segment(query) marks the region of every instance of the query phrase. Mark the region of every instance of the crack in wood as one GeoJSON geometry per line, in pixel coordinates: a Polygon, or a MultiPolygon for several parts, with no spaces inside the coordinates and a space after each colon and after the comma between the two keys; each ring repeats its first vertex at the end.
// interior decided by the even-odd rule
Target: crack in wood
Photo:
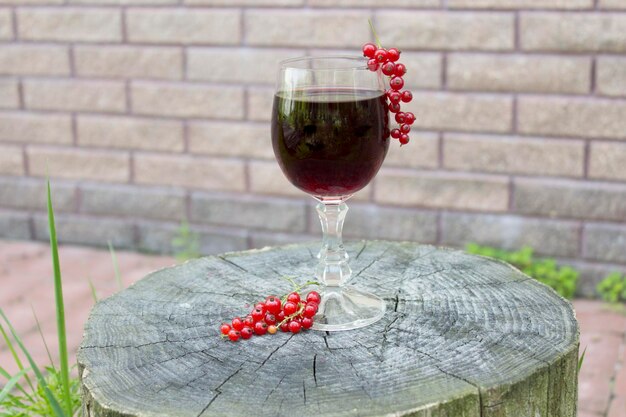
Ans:
{"type": "Polygon", "coordinates": [[[256,370],[257,371],[266,364],[269,360],[277,351],[283,347],[293,338],[294,334],[291,334],[286,341],[277,347],[264,359],[260,365],[256,370]]]}
{"type": "Polygon", "coordinates": [[[222,393],[220,390],[220,388],[239,372],[243,369],[243,363],[237,370],[226,378],[221,384],[214,389],[217,393],[202,410],[196,417],[200,417],[222,393]]]}

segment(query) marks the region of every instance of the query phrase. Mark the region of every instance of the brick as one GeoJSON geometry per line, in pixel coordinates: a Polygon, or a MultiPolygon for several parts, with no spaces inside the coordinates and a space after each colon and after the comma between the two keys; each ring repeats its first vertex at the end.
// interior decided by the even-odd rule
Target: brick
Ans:
{"type": "Polygon", "coordinates": [[[19,113],[0,113],[0,141],[27,143],[72,144],[72,131],[70,115],[19,113]]]}
{"type": "Polygon", "coordinates": [[[591,223],[587,223],[584,228],[585,237],[583,251],[584,257],[588,259],[598,260],[607,262],[626,263],[626,225],[591,223]]]}
{"type": "Polygon", "coordinates": [[[184,4],[191,5],[227,6],[255,6],[253,7],[262,6],[300,6],[304,4],[306,0],[183,0],[184,4]]]}
{"type": "Polygon", "coordinates": [[[590,89],[591,59],[583,57],[546,56],[476,54],[453,54],[448,57],[448,71],[447,75],[448,87],[453,90],[498,91],[533,92],[574,93],[588,93],[590,89]]]}
{"type": "Polygon", "coordinates": [[[64,0],[0,0],[0,5],[14,5],[18,6],[27,5],[59,5],[64,4],[64,0]]]}
{"type": "Polygon", "coordinates": [[[29,170],[31,175],[45,177],[49,175],[56,178],[76,179],[81,180],[94,180],[118,182],[125,182],[129,180],[129,157],[127,153],[108,151],[90,151],[75,149],[64,149],[40,147],[29,147],[27,151],[29,163],[29,170]]]}
{"type": "Polygon", "coordinates": [[[4,8],[0,10],[0,40],[8,40],[13,38],[13,20],[12,15],[10,9],[4,8]]]}
{"type": "Polygon", "coordinates": [[[523,138],[479,135],[453,134],[446,134],[444,140],[444,168],[485,172],[536,175],[546,175],[582,177],[584,168],[584,142],[574,140],[523,138]]]}
{"type": "Polygon", "coordinates": [[[8,44],[0,46],[0,75],[69,75],[70,71],[69,55],[68,48],[64,46],[43,45],[8,44]]]}
{"type": "Polygon", "coordinates": [[[439,139],[437,133],[423,132],[412,132],[410,144],[408,148],[398,146],[398,143],[392,140],[383,166],[391,166],[417,168],[437,168],[439,160],[439,139]]]}
{"type": "Polygon", "coordinates": [[[250,231],[250,248],[263,248],[269,246],[274,246],[308,242],[312,242],[321,241],[321,235],[314,235],[294,234],[258,231],[250,231]]]}
{"type": "Polygon", "coordinates": [[[211,158],[203,158],[188,156],[154,155],[143,154],[135,156],[135,182],[139,184],[150,184],[180,186],[218,190],[245,191],[245,175],[243,162],[225,159],[211,158]]]}
{"type": "Polygon", "coordinates": [[[0,211],[0,237],[4,239],[31,239],[29,220],[29,216],[25,213],[5,212],[0,211]]]}
{"type": "Polygon", "coordinates": [[[18,81],[11,79],[4,79],[0,78],[0,109],[4,108],[9,109],[18,108],[20,103],[18,88],[18,81]]]}
{"type": "Polygon", "coordinates": [[[585,13],[568,14],[562,13],[525,13],[521,15],[520,28],[520,40],[522,49],[526,50],[547,51],[601,52],[626,52],[626,15],[615,13],[611,14],[585,13]]]}
{"type": "Polygon", "coordinates": [[[282,172],[277,162],[273,161],[269,162],[261,161],[252,161],[249,163],[250,189],[253,193],[282,195],[300,197],[307,194],[291,184],[282,172]]]}
{"type": "Polygon", "coordinates": [[[599,0],[598,7],[602,9],[617,9],[626,10],[626,3],[622,0],[599,0]]]}
{"type": "Polygon", "coordinates": [[[68,0],[69,4],[97,5],[126,5],[133,6],[156,5],[175,5],[180,2],[177,0],[68,0]]]}
{"type": "Polygon", "coordinates": [[[23,80],[25,106],[30,109],[49,110],[84,111],[117,112],[123,112],[126,108],[126,99],[124,86],[122,82],[112,81],[57,80],[32,80],[23,80]]]}
{"type": "Polygon", "coordinates": [[[518,127],[519,131],[527,134],[556,135],[579,137],[626,139],[626,101],[578,98],[520,97],[518,103],[518,127]]]}
{"type": "Polygon", "coordinates": [[[86,42],[113,42],[122,40],[122,30],[121,11],[114,9],[54,8],[21,8],[17,10],[18,34],[19,38],[24,40],[86,42]]]}
{"type": "Polygon", "coordinates": [[[497,9],[525,9],[529,8],[536,9],[588,9],[593,8],[593,0],[448,0],[448,8],[474,8],[478,9],[482,8],[497,9]]]}
{"type": "Polygon", "coordinates": [[[81,211],[90,214],[115,215],[153,219],[163,219],[178,220],[185,217],[185,208],[186,200],[184,192],[168,189],[157,189],[131,186],[83,185],[81,189],[81,211]]]}
{"type": "Polygon", "coordinates": [[[403,51],[401,61],[405,64],[408,69],[407,73],[403,78],[407,87],[423,88],[428,89],[437,89],[441,87],[442,83],[442,58],[439,54],[433,53],[425,53],[407,52],[403,51]]]}
{"type": "Polygon", "coordinates": [[[187,77],[192,80],[205,80],[215,82],[238,83],[256,83],[275,84],[278,64],[282,60],[306,54],[303,50],[232,48],[187,48],[187,77]],[[214,65],[217,61],[220,65],[214,65]]]}
{"type": "MultiPolygon", "coordinates": [[[[0,206],[17,209],[32,210],[46,210],[47,206],[46,197],[46,182],[42,179],[34,179],[21,177],[12,179],[0,178],[0,206]]],[[[64,211],[73,211],[76,207],[77,202],[75,186],[62,183],[58,181],[51,181],[51,188],[53,204],[55,212],[64,211]]]]}
{"type": "MultiPolygon", "coordinates": [[[[377,239],[385,239],[409,241],[424,243],[435,243],[437,239],[437,214],[433,212],[411,210],[413,209],[384,207],[370,204],[349,204],[350,209],[346,217],[344,229],[344,235],[348,238],[377,239]]],[[[316,211],[312,209],[312,217],[311,224],[315,224],[314,232],[318,230],[319,221],[316,211]]]]}
{"type": "Polygon", "coordinates": [[[482,131],[499,132],[509,132],[512,128],[512,100],[508,97],[485,95],[468,95],[437,92],[427,92],[423,91],[414,95],[413,101],[405,105],[407,111],[412,111],[417,117],[413,127],[421,129],[434,130],[482,131]]]}
{"type": "Polygon", "coordinates": [[[231,9],[227,10],[215,9],[208,10],[196,9],[141,9],[128,9],[126,16],[128,39],[132,42],[190,44],[237,44],[241,41],[240,24],[240,11],[231,9]]]}
{"type": "Polygon", "coordinates": [[[382,169],[374,180],[374,202],[383,203],[434,208],[443,208],[498,211],[505,211],[508,206],[508,182],[507,178],[449,173],[420,172],[389,169],[382,169]]]}
{"type": "Polygon", "coordinates": [[[219,122],[191,122],[188,127],[189,141],[189,148],[192,153],[205,154],[220,156],[248,157],[264,159],[274,159],[274,154],[271,139],[270,125],[263,123],[219,122]]]}
{"type": "Polygon", "coordinates": [[[626,180],[626,144],[620,143],[616,143],[592,142],[590,150],[589,171],[589,177],[594,178],[620,180],[626,180]]]}
{"type": "Polygon", "coordinates": [[[183,57],[181,49],[173,47],[145,47],[123,46],[76,46],[74,54],[76,71],[79,76],[109,77],[124,78],[182,79],[183,57]]]}
{"type": "Polygon", "coordinates": [[[309,0],[309,5],[315,7],[334,7],[338,6],[343,7],[352,7],[356,8],[361,7],[406,7],[417,8],[440,7],[440,0],[387,0],[383,3],[379,0],[309,0]]]}
{"type": "Polygon", "coordinates": [[[434,11],[377,11],[376,16],[377,32],[385,34],[385,42],[400,48],[410,48],[428,50],[512,50],[514,46],[514,21],[512,15],[503,13],[478,14],[474,13],[434,11]]]}
{"type": "Polygon", "coordinates": [[[187,117],[233,119],[242,119],[244,111],[243,90],[238,87],[215,86],[183,84],[132,82],[131,92],[133,112],[139,114],[175,117],[187,117]]]}
{"type": "MultiPolygon", "coordinates": [[[[212,255],[227,252],[245,250],[247,247],[247,236],[245,231],[237,230],[226,230],[218,228],[200,227],[191,224],[190,228],[192,232],[198,235],[199,246],[199,250],[202,255],[212,255]]],[[[138,248],[143,251],[162,253],[173,253],[176,249],[172,244],[180,228],[180,225],[174,224],[152,223],[142,222],[138,224],[138,248]]]]}
{"type": "MultiPolygon", "coordinates": [[[[77,244],[104,247],[110,242],[116,249],[131,248],[134,246],[134,232],[131,221],[125,220],[120,220],[97,217],[80,217],[65,215],[60,215],[55,217],[58,241],[62,244],[77,244]]],[[[49,240],[47,216],[43,215],[38,215],[34,217],[35,233],[36,240],[49,240]]]]}
{"type": "Polygon", "coordinates": [[[583,182],[567,180],[556,180],[548,181],[542,180],[517,178],[515,182],[514,201],[514,210],[520,213],[546,215],[552,217],[617,220],[622,222],[626,216],[626,186],[619,184],[605,184],[594,182],[583,182]]]}
{"type": "Polygon", "coordinates": [[[597,91],[602,94],[612,96],[626,96],[626,57],[597,57],[597,71],[596,75],[597,79],[596,84],[597,91]]]}
{"type": "Polygon", "coordinates": [[[184,150],[183,126],[181,121],[122,117],[78,116],[77,121],[77,128],[78,144],[84,146],[165,151],[180,152],[184,150]]]}
{"type": "Polygon", "coordinates": [[[191,200],[191,221],[219,225],[293,232],[304,232],[306,228],[306,207],[303,202],[284,199],[270,199],[247,196],[236,196],[212,195],[193,193],[191,200]]]}
{"type": "Polygon", "coordinates": [[[369,39],[369,27],[363,24],[370,16],[369,12],[361,11],[339,10],[326,11],[312,10],[264,10],[252,9],[246,11],[244,21],[247,44],[253,45],[282,46],[323,47],[360,47],[363,39],[369,39]]]}
{"type": "Polygon", "coordinates": [[[577,222],[533,219],[507,215],[466,214],[449,212],[442,214],[442,241],[443,245],[463,246],[470,242],[511,250],[517,250],[526,245],[531,246],[538,254],[552,256],[574,257],[578,256],[579,226],[577,222]]]}
{"type": "Polygon", "coordinates": [[[246,108],[248,119],[255,121],[270,121],[272,116],[271,111],[272,111],[274,96],[274,89],[268,88],[249,88],[247,93],[246,108]]]}
{"type": "Polygon", "coordinates": [[[0,175],[23,175],[24,171],[23,152],[21,147],[8,145],[0,145],[0,175]]]}

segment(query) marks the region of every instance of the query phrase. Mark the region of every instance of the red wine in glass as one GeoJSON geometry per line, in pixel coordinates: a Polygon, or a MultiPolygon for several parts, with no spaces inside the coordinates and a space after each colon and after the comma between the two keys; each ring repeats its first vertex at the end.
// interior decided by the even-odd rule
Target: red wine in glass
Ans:
{"type": "Polygon", "coordinates": [[[313,88],[293,91],[288,95],[283,95],[279,92],[275,95],[272,123],[272,138],[275,155],[285,175],[296,187],[316,197],[326,197],[349,196],[365,187],[377,173],[383,162],[389,146],[388,131],[388,113],[386,101],[383,93],[379,91],[332,88],[313,88]]]}

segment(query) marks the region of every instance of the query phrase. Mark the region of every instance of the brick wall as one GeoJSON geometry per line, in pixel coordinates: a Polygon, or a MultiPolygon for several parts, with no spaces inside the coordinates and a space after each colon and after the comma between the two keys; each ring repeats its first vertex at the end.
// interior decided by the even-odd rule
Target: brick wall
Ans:
{"type": "Polygon", "coordinates": [[[211,253],[319,237],[312,201],[287,183],[272,156],[268,122],[277,60],[309,53],[354,52],[370,37],[366,18],[372,18],[386,46],[399,46],[410,72],[404,79],[416,96],[410,107],[417,117],[410,147],[399,150],[395,143],[382,171],[371,185],[354,197],[344,233],[351,238],[405,239],[456,246],[472,241],[509,248],[530,244],[539,252],[576,265],[585,271],[584,293],[592,292],[593,282],[609,270],[626,270],[626,0],[0,0],[0,237],[46,240],[43,178],[48,172],[52,178],[61,240],[102,246],[109,239],[118,247],[166,252],[181,219],[186,216],[201,235],[203,252],[211,253]]]}

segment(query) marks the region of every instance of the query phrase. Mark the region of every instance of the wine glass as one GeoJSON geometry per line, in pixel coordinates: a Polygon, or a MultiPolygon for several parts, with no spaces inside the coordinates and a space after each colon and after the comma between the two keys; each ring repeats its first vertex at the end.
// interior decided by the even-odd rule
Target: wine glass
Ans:
{"type": "Polygon", "coordinates": [[[272,143],[276,158],[284,174],[293,185],[312,196],[319,202],[316,207],[324,235],[315,277],[323,286],[320,291],[322,298],[313,326],[315,330],[332,331],[350,330],[372,324],[384,316],[385,302],[377,296],[348,285],[352,273],[342,241],[342,228],[348,208],[345,201],[371,181],[381,167],[389,146],[388,113],[383,78],[380,71],[373,72],[368,69],[364,58],[335,56],[331,57],[304,57],[281,61],[272,114],[272,143]]]}

